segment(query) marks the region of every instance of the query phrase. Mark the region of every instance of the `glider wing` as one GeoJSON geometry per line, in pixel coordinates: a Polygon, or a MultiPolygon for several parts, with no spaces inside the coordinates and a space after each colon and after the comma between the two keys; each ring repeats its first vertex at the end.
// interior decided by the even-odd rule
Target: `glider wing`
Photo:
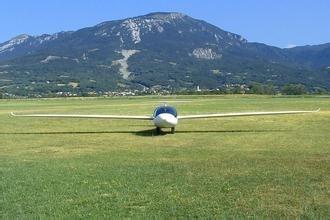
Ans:
{"type": "Polygon", "coordinates": [[[321,109],[316,109],[318,110],[310,111],[283,111],[265,112],[251,112],[233,113],[229,113],[211,114],[194,115],[178,116],[178,119],[193,119],[208,118],[227,117],[249,116],[253,116],[272,115],[291,114],[314,113],[319,111],[321,109]]]}
{"type": "Polygon", "coordinates": [[[12,116],[21,117],[46,117],[65,118],[89,118],[108,119],[124,119],[143,120],[153,120],[153,117],[149,116],[134,116],[116,115],[87,115],[69,114],[16,114],[12,112],[11,113],[12,116]]]}

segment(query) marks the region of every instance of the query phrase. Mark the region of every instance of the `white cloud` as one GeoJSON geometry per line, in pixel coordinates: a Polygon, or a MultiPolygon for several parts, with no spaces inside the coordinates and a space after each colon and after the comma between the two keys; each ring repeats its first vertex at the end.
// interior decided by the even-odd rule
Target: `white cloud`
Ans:
{"type": "Polygon", "coordinates": [[[283,48],[292,48],[297,46],[299,45],[292,44],[289,44],[283,48]]]}

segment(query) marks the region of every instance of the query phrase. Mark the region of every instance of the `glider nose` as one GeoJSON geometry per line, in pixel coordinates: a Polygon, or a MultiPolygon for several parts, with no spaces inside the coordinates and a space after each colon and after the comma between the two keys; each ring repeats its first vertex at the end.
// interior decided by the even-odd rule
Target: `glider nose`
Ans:
{"type": "Polygon", "coordinates": [[[169,124],[174,125],[178,124],[177,123],[177,118],[174,116],[170,114],[161,114],[160,116],[162,120],[163,120],[169,124]]]}
{"type": "Polygon", "coordinates": [[[175,127],[177,125],[178,121],[178,120],[174,115],[166,113],[162,113],[164,114],[160,114],[154,119],[154,123],[157,127],[168,128],[175,127]]]}

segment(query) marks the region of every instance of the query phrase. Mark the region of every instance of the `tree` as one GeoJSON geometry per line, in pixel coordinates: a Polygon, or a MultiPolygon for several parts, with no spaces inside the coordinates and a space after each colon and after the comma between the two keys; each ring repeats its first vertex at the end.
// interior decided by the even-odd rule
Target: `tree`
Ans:
{"type": "Polygon", "coordinates": [[[254,83],[249,86],[250,92],[250,93],[255,94],[257,94],[272,95],[276,94],[276,90],[274,86],[270,84],[265,84],[267,85],[259,83],[254,83]]]}
{"type": "Polygon", "coordinates": [[[327,90],[323,88],[318,87],[314,87],[313,90],[313,94],[322,95],[327,94],[327,90]]]}
{"type": "Polygon", "coordinates": [[[304,85],[300,84],[289,84],[285,85],[282,89],[282,94],[287,95],[299,95],[306,94],[306,90],[304,85]]]}

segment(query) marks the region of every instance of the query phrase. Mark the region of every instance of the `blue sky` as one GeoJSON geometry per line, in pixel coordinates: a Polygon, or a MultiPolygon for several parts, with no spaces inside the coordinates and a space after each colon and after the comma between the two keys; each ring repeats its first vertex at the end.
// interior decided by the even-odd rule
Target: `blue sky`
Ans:
{"type": "Polygon", "coordinates": [[[259,42],[280,47],[286,47],[290,45],[297,45],[318,44],[330,42],[330,0],[51,0],[47,1],[35,0],[1,0],[0,27],[0,42],[3,42],[17,35],[24,33],[32,35],[39,35],[45,33],[53,33],[61,31],[74,30],[85,27],[95,25],[103,21],[119,19],[136,16],[158,11],[170,11],[181,12],[196,18],[204,20],[221,28],[241,35],[251,42],[259,42]]]}

